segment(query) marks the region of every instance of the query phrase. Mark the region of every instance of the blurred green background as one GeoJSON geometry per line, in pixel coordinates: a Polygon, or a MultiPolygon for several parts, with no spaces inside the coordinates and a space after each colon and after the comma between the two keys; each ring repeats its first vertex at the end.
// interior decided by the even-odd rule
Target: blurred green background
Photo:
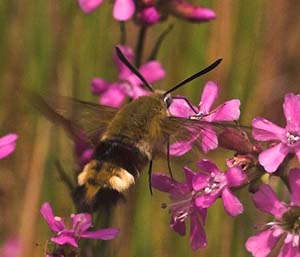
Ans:
{"type": "MultiPolygon", "coordinates": [[[[50,235],[50,231],[38,212],[42,202],[50,201],[56,215],[67,218],[74,209],[66,188],[61,182],[54,164],[57,159],[62,163],[65,169],[72,173],[72,142],[60,128],[55,127],[30,106],[22,97],[22,89],[35,89],[97,102],[97,97],[91,95],[90,81],[95,75],[114,82],[116,73],[112,57],[113,47],[120,42],[119,24],[112,18],[112,4],[108,0],[96,11],[89,15],[84,14],[79,8],[76,0],[0,0],[0,7],[0,136],[10,132],[19,133],[16,151],[9,157],[0,161],[0,243],[12,236],[18,237],[23,244],[22,256],[27,257],[43,256],[46,241],[50,235]]],[[[147,37],[145,53],[149,52],[160,32],[172,23],[174,28],[163,44],[158,57],[168,73],[166,79],[156,85],[157,88],[166,89],[220,57],[225,59],[216,70],[192,83],[179,91],[197,104],[205,81],[210,79],[218,82],[220,86],[220,102],[226,99],[239,98],[242,103],[241,123],[248,125],[255,116],[262,115],[282,125],[282,100],[285,93],[290,92],[300,93],[300,79],[300,3],[296,0],[258,0],[246,1],[224,0],[192,1],[214,9],[218,18],[208,23],[194,24],[172,18],[151,28],[147,37]]],[[[149,193],[147,176],[141,176],[136,185],[127,194],[127,203],[117,207],[113,220],[113,226],[121,228],[121,235],[109,243],[114,257],[163,257],[206,256],[238,257],[249,256],[244,247],[244,242],[254,231],[253,224],[262,224],[266,220],[254,207],[247,192],[241,192],[240,196],[245,206],[245,213],[234,219],[227,216],[219,202],[209,210],[206,227],[208,246],[204,249],[192,252],[189,245],[188,236],[180,237],[169,229],[169,212],[160,208],[160,203],[169,199],[157,190],[152,197],[149,193]]],[[[225,167],[224,158],[231,154],[216,151],[209,156],[218,162],[220,167],[225,167]]],[[[128,24],[128,45],[134,45],[137,29],[133,23],[128,24]]],[[[176,165],[176,176],[180,177],[181,167],[190,161],[187,156],[171,162],[176,165]]],[[[165,161],[156,161],[153,168],[157,171],[167,171],[165,161]]]]}

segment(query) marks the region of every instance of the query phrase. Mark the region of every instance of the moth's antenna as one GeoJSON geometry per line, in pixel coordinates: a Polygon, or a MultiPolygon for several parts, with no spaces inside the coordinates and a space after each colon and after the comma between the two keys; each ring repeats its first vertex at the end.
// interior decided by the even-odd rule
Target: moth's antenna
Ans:
{"type": "Polygon", "coordinates": [[[210,65],[202,70],[185,79],[177,84],[172,88],[165,92],[164,95],[165,96],[170,93],[184,85],[197,78],[209,72],[215,68],[221,63],[222,59],[223,58],[220,58],[210,65]]]}
{"type": "Polygon", "coordinates": [[[154,92],[154,89],[152,87],[141,74],[135,66],[129,62],[127,58],[126,58],[122,52],[119,47],[115,46],[117,47],[115,47],[118,58],[138,77],[141,80],[145,87],[152,92],[154,92]]]}

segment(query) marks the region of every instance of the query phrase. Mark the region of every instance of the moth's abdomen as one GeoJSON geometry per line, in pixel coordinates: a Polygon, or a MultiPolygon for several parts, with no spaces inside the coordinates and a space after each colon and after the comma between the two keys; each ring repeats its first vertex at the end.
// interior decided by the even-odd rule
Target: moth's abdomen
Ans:
{"type": "Polygon", "coordinates": [[[105,141],[101,141],[95,150],[92,160],[87,164],[85,166],[83,170],[78,177],[78,184],[85,187],[85,197],[87,202],[90,203],[95,199],[97,194],[101,193],[101,189],[111,189],[118,192],[122,192],[129,188],[135,181],[135,176],[136,178],[150,159],[136,147],[117,140],[107,140],[105,141]]]}

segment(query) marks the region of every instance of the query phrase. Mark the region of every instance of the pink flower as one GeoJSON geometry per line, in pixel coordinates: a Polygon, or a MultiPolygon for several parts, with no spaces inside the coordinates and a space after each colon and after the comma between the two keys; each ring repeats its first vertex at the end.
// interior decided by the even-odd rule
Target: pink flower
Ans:
{"type": "Polygon", "coordinates": [[[159,190],[170,194],[171,204],[163,204],[163,208],[168,207],[171,212],[171,222],[170,227],[176,232],[181,235],[186,235],[186,228],[185,221],[190,217],[190,243],[193,250],[205,247],[207,244],[205,232],[203,228],[206,219],[207,209],[202,208],[198,207],[195,203],[194,190],[192,186],[192,181],[196,174],[189,170],[185,170],[185,174],[186,182],[178,182],[174,180],[168,176],[160,173],[156,173],[152,175],[152,186],[159,190]]]}
{"type": "MultiPolygon", "coordinates": [[[[107,82],[99,78],[94,78],[92,81],[92,92],[97,95],[101,95],[100,96],[99,102],[104,105],[115,107],[119,107],[124,101],[126,96],[130,97],[131,99],[135,99],[141,96],[150,94],[149,91],[142,88],[141,85],[142,84],[138,77],[134,74],[114,55],[114,59],[117,66],[118,72],[118,76],[119,80],[115,82],[107,82]]],[[[149,83],[153,83],[160,80],[165,76],[165,72],[161,65],[158,61],[153,60],[146,63],[139,68],[139,71],[149,83]]],[[[134,59],[134,57],[132,49],[126,46],[119,46],[122,51],[128,60],[132,63],[134,59]]]]}
{"type": "Polygon", "coordinates": [[[18,137],[16,134],[9,134],[0,138],[0,159],[4,158],[11,154],[15,149],[16,145],[16,141],[18,137]]]}
{"type": "Polygon", "coordinates": [[[205,232],[203,228],[205,221],[208,208],[214,203],[217,198],[221,197],[223,201],[226,210],[230,215],[235,216],[243,212],[243,207],[239,200],[231,192],[230,188],[242,185],[245,181],[245,176],[240,168],[236,167],[229,169],[226,173],[220,172],[214,164],[207,160],[202,160],[197,163],[197,165],[203,172],[196,173],[186,167],[184,168],[185,178],[185,182],[178,182],[166,175],[158,173],[152,174],[152,186],[159,190],[170,194],[171,204],[163,204],[163,207],[168,207],[171,212],[171,227],[173,230],[181,235],[185,235],[185,221],[190,217],[190,242],[193,250],[204,247],[207,245],[205,232]]]}
{"type": "Polygon", "coordinates": [[[72,214],[71,217],[71,228],[66,228],[64,221],[61,217],[54,216],[52,209],[49,203],[45,202],[42,206],[40,211],[42,215],[46,221],[51,230],[57,235],[51,237],[51,241],[57,244],[61,245],[68,244],[74,247],[78,247],[78,240],[81,238],[87,238],[96,239],[109,240],[115,238],[119,231],[118,229],[113,228],[103,229],[95,231],[87,231],[92,225],[91,221],[92,221],[90,214],[86,213],[72,214]]]}
{"type": "Polygon", "coordinates": [[[295,95],[291,93],[286,95],[284,101],[283,105],[284,113],[286,120],[286,124],[285,128],[280,127],[269,121],[263,118],[255,118],[252,122],[253,129],[252,133],[254,138],[259,141],[268,141],[272,140],[279,141],[279,143],[266,150],[262,151],[259,155],[259,163],[264,167],[266,171],[271,172],[275,172],[279,166],[285,158],[289,153],[295,153],[299,161],[300,159],[300,95],[295,95]]]}
{"type": "Polygon", "coordinates": [[[268,213],[274,216],[275,220],[264,225],[266,228],[255,235],[248,238],[246,245],[247,250],[255,257],[267,257],[280,239],[284,242],[279,253],[278,257],[300,257],[300,231],[299,227],[300,213],[300,169],[292,169],[289,174],[289,183],[291,191],[291,202],[288,204],[280,201],[269,185],[262,185],[258,191],[253,196],[253,200],[257,208],[264,212],[268,213]]]}
{"type": "MultiPolygon", "coordinates": [[[[125,21],[131,18],[133,15],[135,11],[135,7],[134,0],[115,0],[114,2],[113,13],[113,17],[117,20],[121,21],[125,21]]],[[[79,4],[81,8],[85,13],[89,13],[93,11],[99,7],[103,2],[103,0],[78,0],[79,4]]]]}
{"type": "MultiPolygon", "coordinates": [[[[205,84],[199,105],[198,107],[194,107],[197,113],[194,112],[188,104],[184,101],[179,99],[175,99],[169,108],[169,110],[172,115],[200,120],[208,122],[233,121],[238,119],[240,115],[240,101],[237,99],[230,100],[225,102],[211,111],[211,108],[216,99],[218,95],[218,87],[216,83],[210,81],[205,84]]],[[[189,141],[184,141],[173,144],[170,148],[170,153],[173,155],[180,156],[191,150],[194,142],[196,140],[200,137],[202,150],[206,153],[210,150],[217,148],[218,144],[218,140],[217,135],[212,126],[207,125],[203,125],[203,129],[189,141]]]]}
{"type": "MultiPolygon", "coordinates": [[[[241,203],[235,195],[231,192],[231,188],[240,186],[245,183],[246,177],[242,170],[238,165],[228,169],[226,172],[221,172],[214,163],[208,160],[204,159],[198,162],[197,161],[197,166],[200,170],[200,172],[196,174],[192,181],[192,185],[196,196],[195,201],[195,205],[200,208],[208,208],[221,196],[225,209],[229,215],[233,216],[237,216],[243,212],[243,207],[241,203]]],[[[186,166],[184,169],[190,171],[186,166]]]]}

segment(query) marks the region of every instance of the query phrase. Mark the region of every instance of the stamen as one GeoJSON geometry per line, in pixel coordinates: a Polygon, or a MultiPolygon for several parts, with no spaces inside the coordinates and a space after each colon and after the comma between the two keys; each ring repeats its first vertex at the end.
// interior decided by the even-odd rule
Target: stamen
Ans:
{"type": "Polygon", "coordinates": [[[289,132],[287,132],[286,135],[286,137],[288,144],[293,145],[297,143],[300,139],[300,136],[295,134],[293,134],[289,132]]]}

